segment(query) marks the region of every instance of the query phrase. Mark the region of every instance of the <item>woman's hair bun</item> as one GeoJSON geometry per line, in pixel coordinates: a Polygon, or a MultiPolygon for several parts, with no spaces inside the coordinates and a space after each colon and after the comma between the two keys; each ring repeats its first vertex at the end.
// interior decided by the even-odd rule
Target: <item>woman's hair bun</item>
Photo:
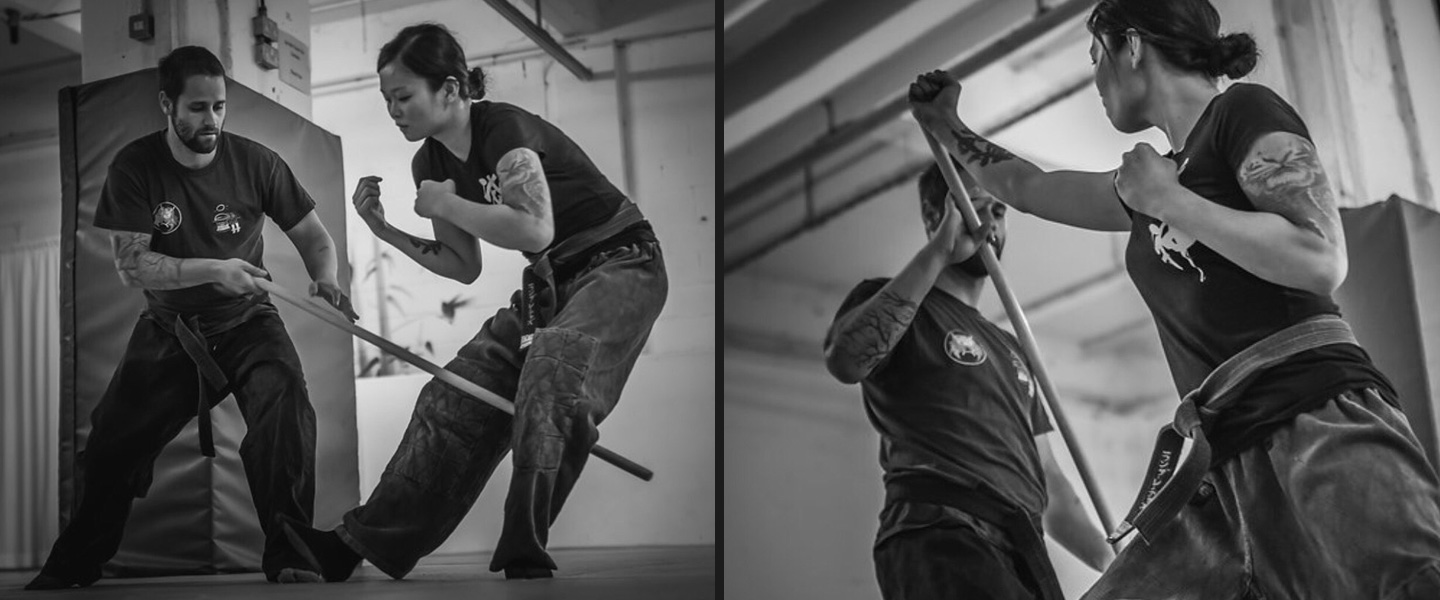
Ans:
{"type": "Polygon", "coordinates": [[[470,99],[477,100],[483,99],[486,93],[486,75],[482,68],[475,67],[468,70],[467,83],[470,99]]]}
{"type": "Polygon", "coordinates": [[[1232,79],[1237,79],[1244,76],[1254,69],[1258,58],[1258,49],[1252,36],[1244,32],[1227,34],[1218,38],[1213,51],[1210,69],[1210,75],[1215,76],[1224,75],[1232,79]]]}

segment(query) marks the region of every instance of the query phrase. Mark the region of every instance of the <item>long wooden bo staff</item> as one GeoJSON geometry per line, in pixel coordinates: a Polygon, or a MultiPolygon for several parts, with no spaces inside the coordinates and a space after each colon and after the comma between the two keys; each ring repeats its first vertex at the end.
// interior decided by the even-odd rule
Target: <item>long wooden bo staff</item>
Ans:
{"type": "MultiPolygon", "coordinates": [[[[384,351],[429,373],[439,380],[510,415],[514,414],[513,402],[429,361],[372,332],[353,324],[338,314],[327,304],[297,297],[279,285],[267,280],[257,279],[257,284],[261,289],[350,334],[371,343],[384,351]]],[[[645,481],[650,481],[653,477],[652,471],[616,453],[597,444],[590,449],[592,455],[625,471],[645,481]]]]}
{"type": "MultiPolygon", "coordinates": [[[[990,244],[982,242],[979,251],[1024,351],[1029,359],[1047,405],[1065,444],[1069,449],[1081,479],[1105,532],[1114,530],[1108,511],[1096,485],[1091,471],[1078,446],[1068,422],[1064,416],[1030,328],[1017,299],[1012,291],[990,244]]],[[[957,205],[963,216],[967,229],[972,232],[979,231],[981,224],[967,191],[947,153],[929,131],[924,131],[925,138],[951,192],[958,200],[957,205]]]]}

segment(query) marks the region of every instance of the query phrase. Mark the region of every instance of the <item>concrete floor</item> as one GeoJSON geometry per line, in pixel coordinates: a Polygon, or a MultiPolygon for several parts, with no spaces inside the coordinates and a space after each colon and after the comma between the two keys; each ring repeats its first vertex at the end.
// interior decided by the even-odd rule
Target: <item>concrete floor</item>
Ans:
{"type": "Polygon", "coordinates": [[[308,584],[280,585],[267,583],[260,573],[125,579],[102,579],[90,588],[43,592],[26,592],[21,589],[35,575],[34,571],[0,572],[0,598],[63,599],[227,600],[232,599],[364,599],[423,600],[445,598],[483,598],[487,600],[509,600],[559,598],[583,598],[587,600],[715,599],[715,548],[711,546],[685,546],[681,547],[634,547],[591,549],[557,549],[550,552],[561,568],[554,579],[507,582],[502,574],[487,572],[489,555],[448,556],[427,558],[402,581],[395,581],[365,562],[348,582],[337,584],[308,584]]]}

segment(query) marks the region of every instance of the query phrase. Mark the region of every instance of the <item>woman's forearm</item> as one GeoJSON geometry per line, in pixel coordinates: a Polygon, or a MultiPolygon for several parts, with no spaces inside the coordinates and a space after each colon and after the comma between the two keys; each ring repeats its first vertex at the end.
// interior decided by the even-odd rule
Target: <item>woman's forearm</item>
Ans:
{"type": "Polygon", "coordinates": [[[478,273],[463,260],[457,252],[438,241],[421,238],[410,234],[387,223],[384,229],[377,232],[377,236],[426,269],[438,275],[464,283],[473,282],[478,273]]]}
{"type": "Polygon", "coordinates": [[[444,205],[439,217],[482,240],[499,247],[530,252],[538,252],[548,246],[553,235],[545,235],[542,225],[534,216],[505,204],[484,204],[468,201],[456,195],[444,205]]]}

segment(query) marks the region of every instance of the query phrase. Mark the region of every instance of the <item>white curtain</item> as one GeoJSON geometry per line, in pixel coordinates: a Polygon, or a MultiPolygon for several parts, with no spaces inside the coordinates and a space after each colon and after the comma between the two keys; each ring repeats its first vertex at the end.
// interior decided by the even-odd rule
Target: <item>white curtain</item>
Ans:
{"type": "Polygon", "coordinates": [[[60,366],[59,286],[61,245],[58,237],[13,245],[0,242],[0,569],[39,568],[58,533],[58,417],[60,366]]]}

